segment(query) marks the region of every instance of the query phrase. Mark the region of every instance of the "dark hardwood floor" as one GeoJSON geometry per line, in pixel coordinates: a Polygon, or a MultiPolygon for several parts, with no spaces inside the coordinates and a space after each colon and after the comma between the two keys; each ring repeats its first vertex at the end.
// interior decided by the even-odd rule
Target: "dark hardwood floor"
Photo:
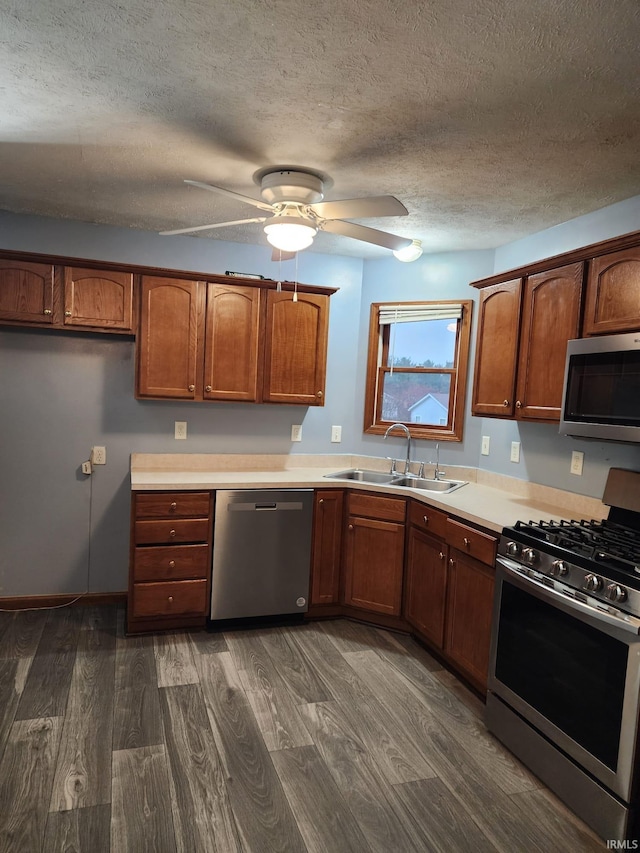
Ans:
{"type": "Polygon", "coordinates": [[[342,620],[307,625],[191,634],[177,632],[151,637],[125,638],[123,610],[115,606],[0,613],[0,850],[21,853],[162,853],[302,851],[317,853],[432,851],[503,851],[507,853],[604,850],[606,846],[488,734],[482,722],[482,703],[425,651],[407,637],[342,620]]]}

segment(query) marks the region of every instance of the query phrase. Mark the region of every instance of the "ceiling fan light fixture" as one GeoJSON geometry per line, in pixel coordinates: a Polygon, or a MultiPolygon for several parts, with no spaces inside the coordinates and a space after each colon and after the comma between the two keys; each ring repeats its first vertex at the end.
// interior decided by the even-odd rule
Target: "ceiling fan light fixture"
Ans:
{"type": "Polygon", "coordinates": [[[405,262],[411,262],[417,260],[423,253],[421,240],[412,240],[411,244],[401,249],[393,251],[393,255],[400,261],[405,262]]]}
{"type": "Polygon", "coordinates": [[[317,232],[317,228],[295,216],[281,216],[269,221],[264,227],[267,240],[272,246],[283,251],[295,252],[305,249],[311,245],[317,232]]]}

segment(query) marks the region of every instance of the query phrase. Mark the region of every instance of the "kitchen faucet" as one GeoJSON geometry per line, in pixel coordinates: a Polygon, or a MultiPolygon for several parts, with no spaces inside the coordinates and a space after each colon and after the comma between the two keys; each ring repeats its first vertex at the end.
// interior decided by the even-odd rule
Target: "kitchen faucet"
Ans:
{"type": "Polygon", "coordinates": [[[388,427],[384,435],[385,440],[392,430],[396,429],[400,429],[405,432],[407,440],[407,449],[405,465],[405,474],[410,474],[410,462],[411,440],[411,433],[405,424],[399,423],[395,423],[388,427]]]}
{"type": "Polygon", "coordinates": [[[446,473],[446,471],[440,470],[439,455],[439,443],[435,443],[436,456],[436,460],[434,474],[434,479],[438,481],[442,475],[443,477],[446,473]]]}

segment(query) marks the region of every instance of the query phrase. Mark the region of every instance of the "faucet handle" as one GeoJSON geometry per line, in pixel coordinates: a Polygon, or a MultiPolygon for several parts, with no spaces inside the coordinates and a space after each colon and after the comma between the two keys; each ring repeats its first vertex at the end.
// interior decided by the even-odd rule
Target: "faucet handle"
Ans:
{"type": "Polygon", "coordinates": [[[419,463],[418,476],[420,478],[424,478],[424,467],[425,463],[423,461],[419,463]]]}
{"type": "Polygon", "coordinates": [[[387,460],[390,461],[390,474],[396,474],[397,472],[396,468],[397,460],[394,458],[390,457],[386,457],[387,460]]]}

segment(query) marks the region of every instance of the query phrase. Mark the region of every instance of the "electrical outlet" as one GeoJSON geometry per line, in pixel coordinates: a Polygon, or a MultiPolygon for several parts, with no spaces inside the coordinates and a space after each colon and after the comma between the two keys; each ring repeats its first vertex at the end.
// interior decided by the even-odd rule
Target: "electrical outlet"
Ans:
{"type": "Polygon", "coordinates": [[[331,443],[337,443],[341,442],[341,438],[342,428],[340,425],[333,425],[331,429],[331,443]]]}
{"type": "Polygon", "coordinates": [[[515,441],[511,443],[510,461],[516,463],[520,462],[520,442],[515,442],[515,441]]]}
{"type": "Polygon", "coordinates": [[[106,448],[102,446],[95,446],[92,448],[91,461],[93,465],[106,465],[106,448]]]}
{"type": "Polygon", "coordinates": [[[302,439],[302,425],[291,425],[291,442],[300,442],[302,439]]]}
{"type": "Polygon", "coordinates": [[[571,456],[570,473],[575,475],[582,476],[583,472],[584,452],[577,451],[573,451],[571,456]]]}
{"type": "Polygon", "coordinates": [[[187,438],[187,422],[175,421],[174,434],[174,438],[177,440],[183,440],[187,438]]]}
{"type": "Polygon", "coordinates": [[[489,456],[490,451],[490,436],[482,436],[481,455],[489,456]]]}

